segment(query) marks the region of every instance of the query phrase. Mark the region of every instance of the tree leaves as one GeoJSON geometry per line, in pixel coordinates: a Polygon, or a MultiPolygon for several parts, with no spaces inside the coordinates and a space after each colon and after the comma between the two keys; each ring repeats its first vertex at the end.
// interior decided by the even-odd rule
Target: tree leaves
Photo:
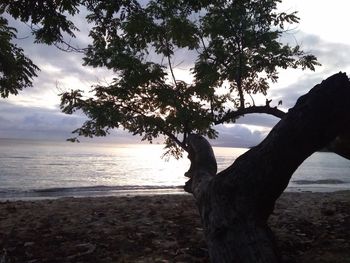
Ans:
{"type": "MultiPolygon", "coordinates": [[[[269,86],[268,81],[276,82],[278,78],[278,68],[300,67],[304,69],[308,68],[314,71],[314,66],[318,65],[316,57],[307,55],[298,47],[294,48],[279,42],[280,37],[286,24],[298,23],[300,19],[296,16],[296,12],[288,13],[276,13],[276,8],[278,1],[273,0],[259,1],[244,0],[240,1],[211,1],[216,3],[206,7],[207,12],[202,18],[200,23],[202,32],[207,44],[203,47],[204,51],[200,56],[196,63],[194,71],[197,85],[208,85],[216,89],[217,84],[217,80],[228,81],[233,92],[237,92],[240,102],[238,107],[245,107],[245,98],[244,93],[252,94],[261,93],[265,94],[269,86]],[[266,77],[259,77],[262,73],[266,77]]],[[[233,102],[237,98],[233,98],[233,102]]]]}
{"type": "Polygon", "coordinates": [[[3,99],[9,96],[9,94],[18,94],[18,91],[24,88],[32,86],[32,79],[37,76],[36,72],[39,70],[38,67],[33,64],[33,62],[24,55],[23,50],[16,45],[11,42],[13,38],[16,38],[16,29],[9,27],[6,19],[0,16],[0,94],[3,99]]]}
{"type": "MultiPolygon", "coordinates": [[[[244,97],[259,93],[266,95],[271,82],[277,82],[279,69],[298,68],[314,70],[318,63],[316,57],[301,50],[299,46],[294,47],[280,42],[280,38],[287,26],[300,22],[296,12],[277,12],[277,5],[281,0],[239,0],[235,1],[219,0],[198,0],[192,1],[170,0],[151,0],[147,2],[132,0],[99,0],[17,1],[4,0],[0,5],[0,11],[5,12],[22,21],[32,23],[37,27],[32,29],[38,43],[52,44],[64,42],[64,35],[75,37],[74,32],[78,30],[69,18],[77,14],[83,6],[87,11],[86,21],[93,26],[89,34],[92,41],[84,51],[84,66],[103,67],[112,71],[115,75],[113,81],[106,85],[95,85],[91,87],[92,93],[86,94],[79,90],[62,93],[61,110],[69,115],[80,110],[89,118],[82,127],[74,132],[81,136],[105,136],[110,129],[121,127],[151,142],[155,138],[165,136],[169,153],[179,156],[179,149],[186,149],[186,139],[189,134],[195,133],[214,138],[218,135],[213,125],[229,121],[233,122],[240,116],[239,112],[251,112],[259,106],[246,111],[247,104],[244,97]],[[189,73],[193,75],[193,84],[177,79],[175,61],[179,52],[187,53],[193,56],[197,52],[193,67],[189,73]]],[[[22,56],[22,68],[18,68],[13,72],[23,72],[22,77],[11,92],[30,84],[37,68],[22,56]]],[[[7,28],[7,41],[14,37],[14,29],[7,28]]],[[[20,59],[21,49],[17,50],[10,45],[17,58],[20,59]]],[[[11,57],[8,53],[3,57],[11,57]]]]}

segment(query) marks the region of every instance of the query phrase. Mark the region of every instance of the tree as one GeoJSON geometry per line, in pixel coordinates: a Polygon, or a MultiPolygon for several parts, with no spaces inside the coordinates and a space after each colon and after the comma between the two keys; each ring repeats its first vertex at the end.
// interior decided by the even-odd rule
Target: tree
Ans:
{"type": "Polygon", "coordinates": [[[347,129],[339,123],[348,121],[349,111],[344,100],[349,99],[348,78],[341,74],[328,80],[300,99],[294,109],[287,114],[271,105],[268,99],[265,105],[256,106],[254,100],[247,102],[247,97],[259,93],[266,94],[269,84],[278,80],[278,70],[297,67],[313,69],[318,63],[315,57],[302,51],[299,46],[292,47],[278,40],[288,24],[299,23],[296,13],[279,13],[276,8],[280,0],[199,1],[151,0],[146,4],[135,1],[98,1],[92,0],[70,1],[16,1],[4,0],[0,5],[0,10],[26,22],[30,21],[38,26],[34,31],[37,42],[71,47],[64,41],[64,34],[74,37],[76,28],[66,15],[76,15],[83,6],[88,14],[86,18],[93,26],[89,34],[93,42],[85,49],[84,65],[109,69],[116,74],[111,85],[96,85],[92,87],[93,95],[89,96],[78,89],[63,93],[61,107],[64,112],[70,114],[78,110],[84,112],[89,119],[83,126],[75,131],[80,136],[105,136],[110,129],[121,127],[150,141],[159,136],[165,136],[168,152],[178,157],[183,149],[189,153],[191,167],[187,175],[191,178],[184,188],[195,196],[206,232],[212,262],[279,262],[271,232],[266,222],[275,201],[287,185],[290,177],[299,164],[314,151],[333,141],[333,146],[337,145],[335,138],[347,129]],[[234,121],[241,116],[250,113],[268,113],[283,119],[263,142],[249,151],[223,172],[216,176],[216,162],[210,146],[203,136],[213,138],[217,136],[215,125],[234,121]],[[189,84],[176,76],[176,66],[174,60],[181,50],[195,57],[192,70],[193,82],[189,84]],[[332,100],[331,107],[324,107],[331,95],[332,100]]]}
{"type": "Polygon", "coordinates": [[[75,36],[73,31],[77,29],[71,21],[67,19],[65,14],[74,15],[78,13],[77,7],[80,5],[80,1],[68,0],[70,1],[17,1],[5,0],[0,3],[0,38],[0,91],[1,97],[5,98],[12,94],[17,95],[20,90],[32,86],[33,78],[37,77],[37,73],[39,69],[24,53],[23,49],[13,42],[17,39],[16,35],[17,31],[14,27],[9,27],[6,15],[12,16],[13,18],[32,25],[32,31],[35,37],[35,42],[40,43],[60,45],[65,43],[63,33],[73,37],[75,36]],[[35,28],[36,24],[39,27],[35,28]]]}
{"type": "Polygon", "coordinates": [[[93,25],[89,35],[93,42],[85,49],[84,66],[104,67],[114,72],[115,77],[109,85],[96,85],[92,87],[93,95],[86,94],[79,90],[63,93],[61,107],[64,112],[70,114],[77,110],[83,111],[89,119],[83,126],[74,132],[80,136],[105,136],[111,128],[122,128],[151,142],[156,137],[165,136],[168,152],[178,156],[186,149],[186,138],[192,133],[204,135],[214,139],[218,136],[214,126],[227,122],[233,122],[240,116],[250,113],[266,113],[281,117],[283,112],[270,106],[268,99],[266,105],[256,106],[254,100],[246,103],[246,97],[258,93],[266,94],[270,82],[277,82],[279,68],[297,67],[313,69],[318,63],[315,57],[302,51],[299,46],[292,47],[279,41],[282,34],[288,24],[298,23],[299,19],[295,12],[289,13],[277,12],[277,5],[281,0],[270,0],[258,1],[254,0],[230,1],[225,0],[205,1],[169,1],[151,0],[146,4],[136,1],[94,1],[90,0],[74,1],[14,1],[4,0],[0,5],[0,10],[24,22],[30,22],[36,26],[33,30],[36,42],[70,47],[64,39],[65,35],[74,37],[75,26],[68,18],[77,14],[81,8],[85,8],[87,13],[86,20],[93,25]],[[186,52],[193,57],[192,83],[188,83],[177,77],[175,61],[179,52],[186,52]]]}
{"type": "Polygon", "coordinates": [[[38,67],[34,65],[32,61],[24,55],[23,50],[16,45],[11,42],[12,39],[16,37],[16,29],[8,26],[7,20],[0,16],[0,94],[3,99],[9,96],[9,94],[18,94],[18,90],[22,90],[24,88],[32,86],[32,79],[37,76],[38,67]]]}
{"type": "Polygon", "coordinates": [[[211,262],[260,262],[267,263],[280,262],[279,254],[271,231],[267,224],[267,220],[274,208],[275,202],[287,186],[292,175],[301,163],[314,152],[327,146],[336,153],[350,159],[350,142],[349,138],[350,118],[350,82],[346,74],[340,73],[330,77],[314,87],[310,92],[300,97],[294,107],[287,113],[262,142],[242,155],[229,167],[216,175],[216,161],[210,145],[201,135],[191,135],[188,139],[191,167],[187,174],[191,178],[185,188],[195,196],[202,220],[208,245],[211,262]]]}
{"type": "Polygon", "coordinates": [[[83,126],[75,131],[78,135],[89,136],[103,136],[112,128],[122,127],[132,133],[142,135],[143,139],[151,141],[156,137],[163,135],[167,137],[166,144],[169,151],[177,156],[182,148],[186,150],[185,140],[191,132],[214,138],[218,135],[213,126],[225,122],[234,122],[236,118],[246,113],[263,111],[274,114],[281,115],[280,111],[271,108],[268,104],[263,107],[249,106],[245,102],[245,94],[265,93],[269,86],[268,80],[277,81],[279,68],[298,67],[314,69],[316,58],[301,51],[299,46],[291,47],[278,42],[286,24],[299,22],[296,14],[276,13],[277,1],[193,1],[149,1],[148,5],[142,6],[134,1],[125,4],[101,3],[88,5],[89,14],[86,18],[95,25],[90,33],[93,42],[88,48],[84,59],[85,65],[96,67],[106,67],[117,73],[111,85],[95,85],[93,97],[87,97],[79,91],[63,93],[61,106],[63,111],[70,114],[77,110],[81,110],[90,118],[83,126]],[[192,72],[195,81],[190,84],[176,78],[174,62],[177,50],[195,51],[198,53],[192,72]]]}

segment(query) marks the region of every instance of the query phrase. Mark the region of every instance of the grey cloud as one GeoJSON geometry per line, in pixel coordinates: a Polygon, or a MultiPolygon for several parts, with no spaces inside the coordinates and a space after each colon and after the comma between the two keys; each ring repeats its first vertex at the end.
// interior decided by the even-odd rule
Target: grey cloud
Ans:
{"type": "MultiPolygon", "coordinates": [[[[45,109],[33,107],[27,107],[15,105],[7,102],[2,101],[0,105],[0,138],[21,138],[44,139],[64,140],[72,136],[71,131],[79,128],[84,121],[86,117],[78,115],[67,115],[59,112],[59,109],[45,109]]],[[[237,124],[231,127],[221,126],[217,127],[219,134],[219,138],[210,142],[214,145],[219,146],[248,147],[256,145],[264,138],[265,133],[257,131],[253,132],[248,128],[241,124],[237,124]]],[[[118,129],[112,131],[110,135],[104,138],[94,138],[93,141],[111,142],[118,143],[140,143],[140,136],[133,136],[129,133],[123,130],[118,129]]],[[[244,122],[246,124],[255,122],[253,118],[244,122]]],[[[82,138],[82,141],[91,140],[82,138]]]]}
{"type": "Polygon", "coordinates": [[[71,131],[81,125],[84,119],[83,117],[76,115],[69,116],[59,112],[59,110],[51,109],[45,109],[33,107],[28,107],[20,106],[1,101],[0,108],[1,123],[0,130],[0,137],[5,138],[34,138],[42,136],[46,138],[69,138],[71,131]]]}
{"type": "MultiPolygon", "coordinates": [[[[292,37],[297,38],[299,43],[304,51],[309,52],[317,57],[322,66],[317,68],[316,72],[305,71],[292,83],[286,87],[278,89],[271,88],[268,93],[268,97],[276,101],[282,100],[283,103],[282,108],[286,110],[291,107],[293,107],[300,96],[306,93],[317,84],[328,77],[340,71],[345,71],[350,68],[350,45],[339,43],[334,43],[326,41],[315,35],[299,32],[292,37]]],[[[291,35],[286,41],[292,42],[291,35]]]]}
{"type": "Polygon", "coordinates": [[[267,135],[262,132],[256,131],[252,132],[249,128],[244,126],[245,125],[237,124],[236,125],[229,127],[222,125],[216,128],[219,133],[219,137],[215,140],[210,140],[211,144],[214,146],[238,147],[251,147],[257,145],[267,135]]]}
{"type": "MultiPolygon", "coordinates": [[[[68,138],[72,137],[72,131],[80,127],[86,119],[86,117],[78,114],[72,115],[62,114],[57,107],[57,109],[46,109],[35,107],[26,107],[12,104],[3,100],[0,103],[0,138],[17,138],[36,139],[65,140],[68,138]]],[[[135,143],[140,142],[140,137],[132,135],[122,130],[113,130],[109,136],[100,138],[80,138],[81,141],[107,142],[120,143],[135,143]]]]}
{"type": "Polygon", "coordinates": [[[270,115],[264,114],[251,114],[247,115],[238,119],[236,123],[239,124],[254,125],[263,127],[270,128],[276,125],[276,124],[280,119],[276,117],[270,115]]]}
{"type": "MultiPolygon", "coordinates": [[[[83,54],[74,52],[65,52],[60,50],[54,46],[50,46],[43,44],[35,44],[29,26],[8,16],[7,16],[10,26],[14,27],[18,30],[17,37],[19,38],[14,41],[17,45],[23,48],[24,52],[42,71],[38,73],[41,82],[36,82],[37,86],[32,89],[32,92],[39,92],[42,87],[44,82],[50,86],[55,86],[56,81],[58,81],[62,78],[68,76],[76,77],[87,82],[91,82],[91,84],[97,81],[101,75],[104,76],[108,74],[106,70],[100,69],[95,69],[96,74],[91,74],[91,68],[85,67],[82,66],[83,60],[83,54]],[[44,65],[50,65],[60,70],[52,75],[45,70],[44,65]]],[[[90,28],[85,19],[81,19],[86,15],[86,12],[81,12],[79,16],[73,18],[74,22],[81,31],[76,33],[77,37],[75,38],[67,37],[66,41],[75,47],[85,48],[90,43],[90,39],[87,35],[90,28]]]]}
{"type": "Polygon", "coordinates": [[[350,59],[349,61],[350,53],[350,45],[346,44],[329,42],[326,41],[317,36],[308,34],[300,33],[301,37],[301,45],[303,49],[307,50],[318,58],[319,62],[323,65],[323,69],[324,73],[328,73],[329,74],[340,71],[344,71],[344,69],[350,66],[350,59]]]}
{"type": "Polygon", "coordinates": [[[269,92],[269,97],[275,101],[282,101],[282,105],[280,108],[286,111],[290,108],[294,106],[298,98],[308,92],[312,88],[323,80],[323,79],[329,77],[322,74],[315,74],[313,75],[309,75],[306,77],[302,77],[286,87],[281,89],[271,89],[269,92]]]}

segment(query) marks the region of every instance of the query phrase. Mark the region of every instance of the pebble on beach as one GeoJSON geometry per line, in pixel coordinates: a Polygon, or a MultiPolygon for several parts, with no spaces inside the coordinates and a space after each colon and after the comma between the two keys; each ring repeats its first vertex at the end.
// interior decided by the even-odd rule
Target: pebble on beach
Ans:
{"type": "MultiPolygon", "coordinates": [[[[80,198],[64,198],[55,200],[0,202],[0,263],[28,262],[32,263],[47,262],[53,263],[78,262],[86,263],[145,262],[209,262],[203,230],[194,200],[191,195],[157,195],[153,196],[80,198]]],[[[350,262],[350,192],[338,192],[334,193],[284,193],[278,201],[269,223],[275,234],[283,262],[307,263],[316,262],[350,262]]]]}

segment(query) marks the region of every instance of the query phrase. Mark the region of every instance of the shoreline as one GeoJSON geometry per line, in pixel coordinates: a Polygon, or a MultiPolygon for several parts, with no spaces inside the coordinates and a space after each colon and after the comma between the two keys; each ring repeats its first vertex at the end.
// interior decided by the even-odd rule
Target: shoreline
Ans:
{"type": "MultiPolygon", "coordinates": [[[[0,202],[11,201],[28,201],[51,200],[55,200],[63,198],[79,198],[120,197],[142,196],[165,195],[184,195],[189,194],[184,191],[182,186],[175,186],[173,187],[160,187],[158,188],[154,187],[150,188],[128,189],[124,190],[120,189],[116,190],[109,190],[105,191],[93,190],[65,191],[54,191],[54,188],[50,189],[46,189],[47,191],[40,190],[36,191],[26,192],[25,191],[19,194],[8,194],[6,197],[6,194],[0,195],[0,202]]],[[[90,189],[95,187],[85,187],[90,189]]],[[[70,189],[68,188],[58,188],[61,189],[70,189]]]]}
{"type": "MultiPolygon", "coordinates": [[[[60,263],[71,262],[98,263],[129,262],[209,262],[203,231],[193,197],[189,195],[147,195],[116,197],[61,198],[49,200],[0,202],[0,262],[27,262],[36,263],[41,262],[60,263]]],[[[284,262],[310,263],[315,262],[349,262],[350,256],[350,190],[329,193],[289,192],[282,194],[269,221],[271,227],[276,235],[277,242],[284,262]]]]}
{"type": "MultiPolygon", "coordinates": [[[[25,201],[48,200],[54,200],[62,198],[78,198],[101,197],[147,196],[160,195],[188,195],[188,193],[183,190],[183,186],[140,186],[96,186],[76,187],[37,189],[27,190],[12,190],[8,191],[4,190],[0,191],[0,202],[11,201],[25,201]]],[[[314,185],[302,186],[297,186],[295,185],[287,187],[284,192],[287,193],[333,193],[350,191],[347,185],[338,185],[334,184],[328,185],[322,185],[312,184],[314,185]]]]}

